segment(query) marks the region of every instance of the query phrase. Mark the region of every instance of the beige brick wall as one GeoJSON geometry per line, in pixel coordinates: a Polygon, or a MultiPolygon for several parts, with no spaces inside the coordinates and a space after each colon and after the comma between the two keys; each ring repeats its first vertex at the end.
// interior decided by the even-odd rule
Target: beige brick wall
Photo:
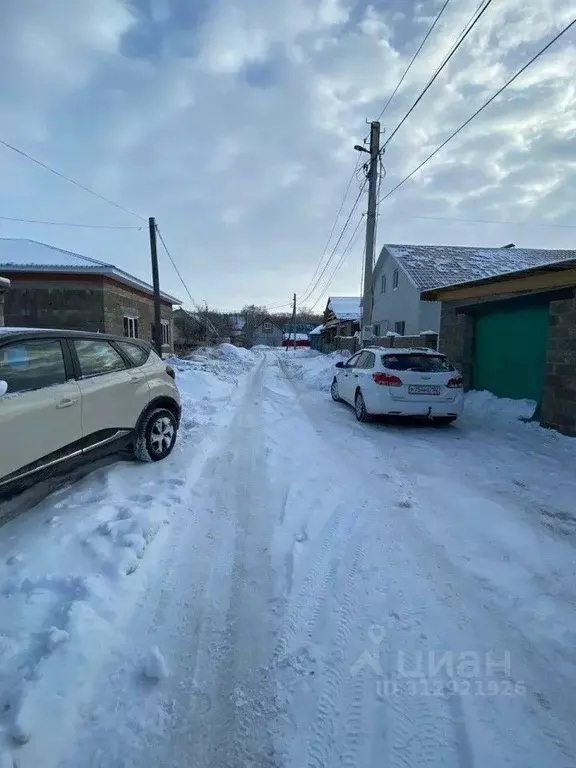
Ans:
{"type": "MultiPolygon", "coordinates": [[[[139,337],[148,341],[153,341],[151,334],[151,327],[154,321],[154,307],[152,297],[148,297],[127,287],[111,283],[107,281],[104,285],[104,316],[105,332],[120,335],[124,334],[124,316],[137,317],[139,322],[139,337]]],[[[161,309],[162,319],[170,322],[170,333],[171,345],[162,347],[164,352],[173,352],[172,305],[162,303],[161,309]]]]}

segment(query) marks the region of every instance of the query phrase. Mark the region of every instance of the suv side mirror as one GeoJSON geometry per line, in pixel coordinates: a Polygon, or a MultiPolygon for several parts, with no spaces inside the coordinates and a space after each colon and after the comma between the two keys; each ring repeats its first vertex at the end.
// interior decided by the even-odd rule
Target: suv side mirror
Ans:
{"type": "Polygon", "coordinates": [[[344,362],[340,361],[335,364],[336,369],[337,368],[344,368],[345,366],[344,362]]]}
{"type": "Polygon", "coordinates": [[[0,380],[0,397],[4,396],[7,393],[8,389],[8,385],[6,381],[4,380],[0,380]]]}

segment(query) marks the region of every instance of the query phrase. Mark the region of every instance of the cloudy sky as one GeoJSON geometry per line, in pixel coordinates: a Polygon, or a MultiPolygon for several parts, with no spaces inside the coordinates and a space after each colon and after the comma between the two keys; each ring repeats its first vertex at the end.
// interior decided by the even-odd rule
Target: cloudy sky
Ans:
{"type": "MultiPolygon", "coordinates": [[[[376,118],[438,11],[438,0],[107,0],[3,0],[0,37],[0,137],[144,217],[154,216],[194,298],[230,310],[249,302],[278,305],[305,289],[319,260],[357,156],[352,147],[368,134],[366,120],[376,118]]],[[[416,176],[382,205],[377,242],[520,246],[576,248],[576,229],[537,225],[576,225],[576,31],[572,29],[494,104],[416,176]],[[501,226],[413,217],[486,219],[516,223],[501,226]]],[[[401,179],[576,14],[573,0],[494,0],[475,30],[386,150],[383,194],[401,179]]],[[[0,215],[19,218],[138,227],[143,222],[83,192],[0,146],[0,215]]],[[[149,280],[147,230],[108,230],[50,227],[0,221],[0,236],[35,239],[107,261],[149,280]]],[[[383,119],[383,128],[390,134],[476,8],[479,0],[453,0],[383,119]]],[[[360,292],[361,238],[326,291],[335,295],[360,292]]],[[[185,299],[185,294],[168,260],[161,258],[162,287],[185,299]]],[[[322,282],[306,304],[321,304],[322,282]]],[[[355,179],[345,214],[359,190],[355,179]]]]}

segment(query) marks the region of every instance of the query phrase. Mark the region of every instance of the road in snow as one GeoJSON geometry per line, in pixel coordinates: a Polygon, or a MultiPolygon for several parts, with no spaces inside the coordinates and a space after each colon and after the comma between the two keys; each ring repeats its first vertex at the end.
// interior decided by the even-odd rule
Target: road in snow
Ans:
{"type": "Polygon", "coordinates": [[[495,399],[475,394],[462,422],[447,429],[357,423],[352,410],[329,400],[330,361],[311,352],[243,354],[226,347],[178,366],[186,411],[178,450],[157,466],[118,465],[61,492],[0,530],[0,752],[23,768],[273,767],[532,768],[575,766],[576,616],[574,609],[576,442],[511,419],[495,399]]]}

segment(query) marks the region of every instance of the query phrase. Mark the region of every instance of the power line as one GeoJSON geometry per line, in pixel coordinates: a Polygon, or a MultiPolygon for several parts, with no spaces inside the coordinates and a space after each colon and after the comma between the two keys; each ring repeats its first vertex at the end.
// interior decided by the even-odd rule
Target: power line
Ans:
{"type": "Polygon", "coordinates": [[[55,226],[79,228],[98,229],[125,230],[136,230],[141,231],[144,227],[134,226],[100,225],[94,224],[75,223],[40,220],[35,220],[5,216],[0,216],[0,220],[21,223],[55,226]]]}
{"type": "Polygon", "coordinates": [[[299,304],[301,305],[310,298],[315,291],[322,278],[335,255],[337,249],[345,234],[354,213],[359,203],[367,183],[367,179],[365,179],[360,189],[357,197],[355,201],[331,253],[323,268],[313,286],[300,301],[299,304]]]}
{"type": "Polygon", "coordinates": [[[48,171],[88,193],[126,213],[127,213],[143,221],[147,220],[138,214],[118,204],[78,182],[50,166],[35,158],[2,139],[0,139],[0,144],[11,150],[48,171]]]}
{"type": "Polygon", "coordinates": [[[360,164],[360,156],[358,155],[355,165],[347,185],[339,208],[333,223],[329,236],[323,249],[320,259],[312,276],[305,289],[300,293],[305,296],[314,281],[320,269],[327,252],[335,230],[349,193],[353,181],[360,164]]]}
{"type": "MultiPolygon", "coordinates": [[[[478,223],[500,225],[523,226],[530,226],[548,228],[563,228],[576,229],[576,225],[562,224],[547,224],[527,221],[521,222],[498,220],[476,219],[453,217],[427,216],[417,216],[405,214],[394,214],[403,218],[424,220],[443,221],[461,222],[470,223],[478,223]]],[[[383,216],[386,214],[377,214],[383,216]]]]}
{"type": "Polygon", "coordinates": [[[407,176],[388,192],[385,196],[380,199],[380,203],[389,197],[400,187],[411,178],[427,163],[467,126],[509,86],[519,77],[542,55],[561,37],[571,28],[576,24],[576,17],[565,27],[545,46],[539,51],[514,75],[499,89],[436,149],[407,176]]]}
{"type": "Polygon", "coordinates": [[[200,311],[185,282],[165,242],[161,232],[158,226],[156,224],[156,230],[159,238],[169,259],[187,294],[192,304],[196,309],[198,311],[200,311]]]}
{"type": "Polygon", "coordinates": [[[445,0],[443,5],[428,31],[419,46],[392,93],[389,97],[378,117],[377,120],[380,121],[383,115],[401,86],[405,78],[408,74],[413,65],[424,46],[443,14],[450,0],[445,0]]]}
{"type": "Polygon", "coordinates": [[[418,97],[384,144],[384,148],[387,146],[417,106],[429,89],[446,66],[490,5],[493,0],[487,0],[482,8],[482,3],[474,13],[467,25],[453,45],[449,52],[445,57],[432,76],[418,97]]]}
{"type": "Polygon", "coordinates": [[[324,285],[315,302],[310,309],[312,312],[321,299],[325,294],[332,281],[344,262],[344,261],[354,246],[360,234],[360,229],[363,219],[360,218],[345,248],[344,249],[340,259],[325,285],[324,285]]]}

